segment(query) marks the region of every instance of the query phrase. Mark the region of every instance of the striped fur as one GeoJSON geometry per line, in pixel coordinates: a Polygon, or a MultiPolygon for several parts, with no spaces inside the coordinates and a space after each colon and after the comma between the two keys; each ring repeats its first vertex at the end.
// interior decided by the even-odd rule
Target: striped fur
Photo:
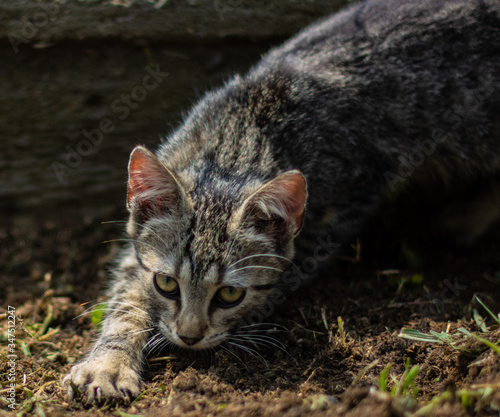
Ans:
{"type": "Polygon", "coordinates": [[[90,353],[65,378],[71,395],[77,385],[87,400],[133,396],[139,392],[139,373],[146,354],[169,344],[192,349],[208,349],[225,342],[242,319],[268,300],[277,284],[287,283],[293,290],[301,285],[302,276],[281,275],[295,255],[297,263],[316,252],[317,241],[326,252],[353,237],[377,208],[383,196],[413,182],[422,184],[464,182],[481,176],[498,175],[500,164],[499,114],[500,104],[500,3],[496,0],[370,0],[354,5],[308,29],[270,53],[246,75],[234,77],[221,88],[206,95],[190,112],[183,123],[153,154],[139,146],[130,158],[128,204],[130,219],[127,229],[131,239],[110,291],[110,303],[101,336],[90,353]],[[232,305],[220,303],[220,290],[226,286],[244,290],[244,297],[232,305]],[[175,279],[174,291],[163,292],[154,278],[160,276],[175,279]]]}

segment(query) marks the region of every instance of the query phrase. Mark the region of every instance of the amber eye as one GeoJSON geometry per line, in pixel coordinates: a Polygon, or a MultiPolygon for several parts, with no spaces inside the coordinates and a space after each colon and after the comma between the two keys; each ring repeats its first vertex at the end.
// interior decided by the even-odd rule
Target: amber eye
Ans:
{"type": "Polygon", "coordinates": [[[218,290],[216,295],[216,299],[220,307],[231,307],[236,305],[242,301],[245,295],[245,290],[240,287],[227,286],[222,288],[218,290]]]}
{"type": "Polygon", "coordinates": [[[177,297],[179,294],[179,286],[177,281],[173,278],[169,276],[160,274],[155,274],[154,279],[154,283],[157,290],[161,294],[167,297],[177,297]]]}

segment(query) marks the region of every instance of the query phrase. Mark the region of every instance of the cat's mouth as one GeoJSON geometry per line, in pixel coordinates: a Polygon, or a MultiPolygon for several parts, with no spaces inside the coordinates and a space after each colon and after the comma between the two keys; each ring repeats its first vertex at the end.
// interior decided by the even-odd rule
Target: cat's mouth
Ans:
{"type": "Polygon", "coordinates": [[[226,338],[226,331],[221,333],[217,333],[209,336],[200,337],[196,338],[191,338],[180,335],[176,335],[174,342],[177,346],[188,349],[193,350],[203,350],[213,348],[221,344],[226,338]]]}
{"type": "Polygon", "coordinates": [[[190,350],[204,350],[216,347],[226,340],[228,333],[227,331],[219,332],[198,336],[192,336],[180,335],[171,329],[167,324],[162,321],[160,321],[158,328],[160,334],[166,341],[165,345],[173,344],[175,346],[190,350]]]}

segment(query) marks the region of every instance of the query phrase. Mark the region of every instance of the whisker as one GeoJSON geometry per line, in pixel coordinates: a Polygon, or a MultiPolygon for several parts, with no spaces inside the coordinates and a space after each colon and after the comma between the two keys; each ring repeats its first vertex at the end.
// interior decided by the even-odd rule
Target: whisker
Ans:
{"type": "Polygon", "coordinates": [[[237,347],[244,351],[248,353],[252,356],[260,360],[266,367],[266,369],[269,368],[268,364],[264,357],[255,350],[247,346],[242,345],[238,343],[233,342],[229,340],[228,339],[227,343],[237,347]]]}
{"type": "Polygon", "coordinates": [[[116,308],[107,308],[106,311],[106,313],[111,312],[120,312],[132,315],[141,319],[145,319],[147,320],[148,318],[135,312],[128,310],[116,308]]]}
{"type": "Polygon", "coordinates": [[[238,230],[238,231],[234,237],[223,259],[223,263],[222,261],[223,265],[226,261],[231,252],[233,246],[238,236],[239,236],[240,230],[238,230]]]}
{"type": "MultiPolygon", "coordinates": [[[[131,222],[134,224],[144,229],[149,231],[154,235],[161,241],[165,244],[165,243],[161,236],[151,227],[144,224],[141,224],[137,222],[131,222]]],[[[129,223],[129,221],[127,220],[118,220],[114,221],[107,221],[101,223],[103,224],[124,223],[129,223]]]]}
{"type": "Polygon", "coordinates": [[[285,348],[285,346],[282,342],[275,338],[270,336],[258,334],[237,334],[236,337],[239,337],[243,339],[241,340],[248,340],[252,341],[256,340],[265,343],[271,344],[276,347],[285,348]]]}
{"type": "Polygon", "coordinates": [[[241,341],[245,341],[270,348],[271,347],[277,348],[293,359],[293,358],[290,354],[286,349],[285,345],[279,341],[273,338],[263,338],[262,336],[250,335],[245,336],[243,335],[238,338],[234,338],[241,341]]]}
{"type": "Polygon", "coordinates": [[[155,335],[155,339],[152,342],[150,346],[150,347],[152,350],[156,349],[157,346],[164,342],[165,338],[164,334],[158,333],[155,335]]]}
{"type": "MultiPolygon", "coordinates": [[[[141,244],[147,245],[152,248],[156,251],[158,251],[158,247],[155,246],[147,242],[141,241],[137,239],[127,238],[116,238],[118,239],[113,239],[101,242],[103,243],[118,242],[135,242],[141,244]]],[[[164,255],[167,255],[165,252],[164,255]]]]}
{"type": "MultiPolygon", "coordinates": [[[[132,332],[128,335],[126,336],[137,336],[143,333],[147,333],[152,331],[153,329],[154,331],[154,327],[148,327],[146,328],[137,330],[132,332]]],[[[147,342],[146,344],[141,350],[141,356],[140,358],[141,362],[145,367],[146,363],[146,355],[144,354],[145,348],[145,346],[147,346],[147,342]]]]}
{"type": "Polygon", "coordinates": [[[169,340],[165,338],[162,344],[160,344],[157,350],[159,352],[163,351],[166,347],[171,346],[174,344],[169,340]]]}
{"type": "MultiPolygon", "coordinates": [[[[240,327],[240,329],[251,328],[255,328],[261,326],[268,326],[280,328],[284,330],[285,331],[290,332],[290,330],[286,327],[285,326],[274,323],[270,323],[264,322],[262,323],[254,323],[240,327]]],[[[268,329],[271,330],[273,329],[268,329]]]]}
{"type": "Polygon", "coordinates": [[[140,312],[144,313],[145,317],[146,318],[150,317],[149,316],[148,312],[143,309],[132,304],[127,302],[117,301],[111,301],[107,304],[119,304],[135,308],[137,310],[140,312]]]}
{"type": "Polygon", "coordinates": [[[228,250],[224,258],[223,259],[223,265],[227,260],[227,259],[231,252],[233,246],[240,234],[243,229],[244,226],[247,221],[251,216],[253,214],[253,210],[252,209],[245,218],[242,223],[240,228],[238,230],[232,241],[228,250]]]}
{"type": "Polygon", "coordinates": [[[267,266],[255,265],[251,265],[249,266],[245,266],[235,270],[232,270],[233,273],[241,271],[247,269],[256,269],[260,268],[261,269],[265,269],[274,270],[280,272],[280,273],[284,271],[283,270],[273,267],[267,266]]]}
{"type": "MultiPolygon", "coordinates": [[[[158,238],[158,239],[165,247],[169,247],[168,246],[166,242],[152,227],[144,225],[139,224],[141,223],[134,222],[134,224],[148,231],[158,238]]],[[[166,256],[166,253],[165,254],[166,256]]]]}
{"type": "Polygon", "coordinates": [[[247,256],[236,261],[231,264],[228,268],[230,268],[237,264],[246,260],[249,259],[257,257],[262,257],[266,256],[269,257],[273,257],[285,260],[293,264],[293,261],[286,257],[280,255],[274,254],[268,254],[262,253],[264,254],[256,254],[247,256]]]}
{"type": "Polygon", "coordinates": [[[94,311],[93,309],[98,306],[107,304],[105,303],[107,302],[100,302],[102,303],[97,303],[87,308],[81,313],[73,318],[73,320],[77,319],[87,314],[89,314],[94,311]]]}
{"type": "Polygon", "coordinates": [[[290,331],[289,330],[277,329],[262,329],[256,328],[254,329],[245,329],[245,330],[234,334],[247,334],[252,335],[250,334],[279,333],[290,333],[290,331]]]}
{"type": "Polygon", "coordinates": [[[250,372],[248,368],[245,363],[244,363],[242,359],[239,358],[236,354],[226,347],[222,345],[220,345],[220,349],[221,348],[230,354],[238,360],[245,368],[248,373],[250,372]]]}
{"type": "Polygon", "coordinates": [[[148,356],[155,356],[160,352],[161,352],[164,347],[168,345],[168,341],[162,338],[162,339],[157,340],[157,341],[151,348],[148,352],[148,356]]]}
{"type": "Polygon", "coordinates": [[[161,337],[161,334],[159,333],[157,333],[152,336],[152,337],[148,339],[146,343],[143,347],[143,351],[148,349],[153,342],[154,342],[159,338],[157,337],[161,337]]]}
{"type": "Polygon", "coordinates": [[[148,356],[152,354],[156,351],[160,351],[171,342],[162,334],[161,333],[157,333],[149,340],[143,348],[143,352],[144,351],[146,356],[148,356]]]}
{"type": "MultiPolygon", "coordinates": [[[[106,308],[106,313],[114,311],[115,312],[120,312],[127,313],[131,315],[135,316],[139,318],[148,320],[148,317],[146,317],[137,313],[127,310],[123,309],[111,308],[107,307],[109,308],[106,308]]],[[[91,314],[95,311],[93,309],[92,311],[88,311],[84,312],[77,316],[73,318],[73,320],[86,315],[91,314]]]]}
{"type": "MultiPolygon", "coordinates": [[[[150,232],[160,240],[163,244],[163,245],[167,246],[167,244],[165,240],[151,227],[144,224],[141,224],[137,222],[132,223],[150,232]]],[[[122,239],[117,239],[104,242],[105,243],[116,241],[133,241],[145,244],[147,244],[152,247],[156,250],[160,250],[158,248],[153,245],[141,241],[128,238],[124,238],[122,239]]],[[[120,220],[118,221],[112,221],[102,222],[103,224],[108,223],[127,223],[130,221],[120,220]]],[[[161,252],[165,255],[169,255],[165,252],[161,252]]]]}
{"type": "Polygon", "coordinates": [[[127,335],[132,335],[130,336],[136,335],[154,330],[154,328],[152,327],[148,327],[148,328],[136,330],[132,332],[131,332],[127,335]]]}
{"type": "Polygon", "coordinates": [[[113,305],[114,304],[118,304],[126,306],[135,308],[138,311],[145,314],[143,316],[147,318],[149,315],[147,311],[133,304],[125,302],[126,301],[111,300],[110,301],[102,303],[103,304],[113,305]]]}

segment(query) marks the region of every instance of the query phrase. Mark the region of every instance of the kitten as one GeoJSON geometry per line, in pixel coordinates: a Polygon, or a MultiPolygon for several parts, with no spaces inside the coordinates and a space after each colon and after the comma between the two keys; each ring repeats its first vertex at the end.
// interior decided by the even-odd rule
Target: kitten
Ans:
{"type": "Polygon", "coordinates": [[[89,354],[64,379],[71,397],[78,388],[86,401],[134,397],[139,393],[141,371],[147,350],[169,344],[189,349],[208,349],[230,340],[232,332],[261,306],[285,301],[277,285],[295,290],[312,276],[319,262],[326,259],[339,245],[355,236],[386,194],[396,192],[409,183],[456,182],[482,175],[498,174],[500,166],[499,110],[500,106],[500,5],[499,0],[427,0],[411,2],[400,0],[375,0],[354,5],[308,29],[270,53],[246,76],[236,76],[220,89],[210,93],[191,111],[185,122],[154,154],[139,145],[130,156],[127,205],[131,215],[127,228],[132,244],[125,252],[112,287],[102,333],[89,354]]]}

